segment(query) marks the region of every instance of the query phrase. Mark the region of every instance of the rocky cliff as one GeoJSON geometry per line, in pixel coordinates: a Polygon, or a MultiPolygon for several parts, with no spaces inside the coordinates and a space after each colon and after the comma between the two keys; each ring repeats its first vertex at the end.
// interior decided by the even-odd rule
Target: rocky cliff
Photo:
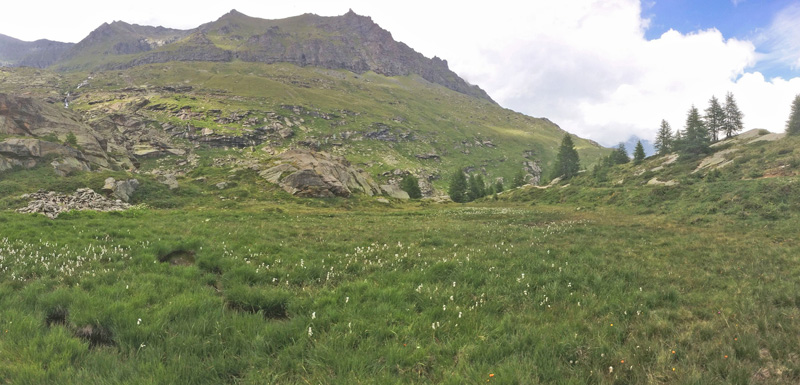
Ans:
{"type": "MultiPolygon", "coordinates": [[[[338,17],[323,17],[311,14],[277,20],[268,20],[250,17],[233,10],[219,19],[190,30],[180,30],[136,25],[118,21],[100,26],[79,43],[62,47],[60,51],[53,51],[51,55],[59,54],[58,60],[23,61],[15,56],[7,61],[11,64],[25,64],[40,67],[50,66],[61,71],[78,70],[118,70],[148,64],[178,61],[289,63],[304,67],[311,66],[329,69],[343,69],[359,74],[369,71],[388,76],[418,75],[428,81],[461,93],[491,101],[487,93],[477,86],[469,84],[448,68],[447,61],[436,57],[429,59],[402,43],[394,40],[391,34],[367,17],[358,15],[351,11],[338,17]]],[[[0,61],[5,53],[0,42],[0,61]]]]}
{"type": "Polygon", "coordinates": [[[31,98],[0,94],[0,172],[15,167],[31,168],[42,162],[50,162],[59,174],[68,174],[75,171],[86,171],[99,168],[129,168],[133,163],[123,144],[116,144],[112,135],[105,136],[90,126],[82,122],[80,115],[66,109],[60,104],[52,104],[31,98]],[[123,151],[113,151],[118,147],[123,151]]]}

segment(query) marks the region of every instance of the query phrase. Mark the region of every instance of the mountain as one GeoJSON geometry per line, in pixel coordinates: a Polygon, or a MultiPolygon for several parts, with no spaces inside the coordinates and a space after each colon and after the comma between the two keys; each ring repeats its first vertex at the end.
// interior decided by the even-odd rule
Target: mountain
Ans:
{"type": "MultiPolygon", "coordinates": [[[[119,21],[102,25],[77,44],[73,45],[56,61],[38,67],[52,66],[59,71],[125,69],[140,65],[176,61],[202,61],[225,62],[238,61],[268,63],[290,63],[300,66],[311,66],[332,69],[343,69],[360,74],[371,71],[387,76],[404,76],[415,74],[429,81],[465,94],[491,100],[484,90],[466,82],[449,69],[447,62],[437,57],[429,59],[402,43],[394,40],[390,32],[383,29],[368,17],[355,14],[352,10],[340,17],[323,17],[311,14],[277,20],[253,18],[233,10],[217,20],[190,30],[180,30],[134,25],[119,21]]],[[[11,63],[22,64],[11,59],[11,63]]]]}
{"type": "Polygon", "coordinates": [[[39,40],[32,42],[27,42],[0,34],[0,66],[27,66],[41,68],[48,67],[61,57],[73,44],[69,43],[64,43],[47,40],[39,40]]]}
{"type": "Polygon", "coordinates": [[[644,151],[646,156],[650,156],[656,153],[653,145],[650,141],[645,139],[641,139],[635,135],[631,135],[625,142],[621,142],[623,143],[629,156],[632,157],[638,142],[641,141],[644,151]]]}
{"type": "MultiPolygon", "coordinates": [[[[234,11],[190,31],[137,25],[118,21],[104,24],[64,52],[49,68],[0,68],[0,93],[8,94],[9,105],[35,105],[34,100],[71,113],[70,118],[79,122],[77,150],[94,150],[72,158],[85,160],[90,169],[190,175],[199,163],[185,164],[187,155],[200,160],[228,156],[231,161],[212,164],[216,167],[246,168],[260,172],[268,182],[282,184],[285,176],[272,166],[289,150],[303,150],[291,160],[299,173],[306,165],[326,160],[340,165],[322,168],[359,182],[340,180],[333,190],[298,188],[297,183],[284,190],[322,196],[347,190],[337,186],[369,186],[364,190],[375,191],[371,178],[389,195],[395,195],[398,180],[409,172],[417,176],[426,196],[439,194],[446,189],[447,179],[455,170],[483,174],[486,180],[508,179],[523,170],[530,183],[537,184],[552,166],[559,144],[566,132],[546,118],[534,118],[500,107],[479,87],[471,85],[448,69],[446,61],[437,58],[429,59],[398,41],[367,17],[350,12],[334,18],[308,14],[281,20],[263,20],[234,11]]],[[[63,144],[72,125],[50,125],[53,134],[41,130],[34,133],[0,132],[0,140],[36,139],[63,144]]],[[[575,136],[574,141],[584,167],[588,167],[610,151],[595,143],[575,136]]],[[[45,159],[24,161],[9,151],[7,165],[46,165],[45,159]]],[[[290,180],[331,181],[332,174],[316,179],[301,174],[290,180]]],[[[0,119],[26,121],[11,108],[0,119]]]]}

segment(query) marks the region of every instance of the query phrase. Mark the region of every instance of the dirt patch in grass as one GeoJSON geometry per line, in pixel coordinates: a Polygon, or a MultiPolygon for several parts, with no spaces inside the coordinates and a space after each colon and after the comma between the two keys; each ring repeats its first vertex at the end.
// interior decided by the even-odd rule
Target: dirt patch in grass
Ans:
{"type": "Polygon", "coordinates": [[[68,309],[62,306],[56,306],[48,311],[45,317],[45,322],[48,327],[55,325],[67,325],[67,320],[69,313],[68,309]]]}
{"type": "Polygon", "coordinates": [[[171,265],[184,266],[189,266],[195,264],[195,257],[196,253],[192,250],[179,249],[168,253],[158,258],[160,262],[165,263],[170,263],[171,265]]]}
{"type": "Polygon", "coordinates": [[[109,328],[99,325],[93,325],[89,324],[79,328],[75,332],[75,336],[89,342],[90,348],[101,346],[115,346],[116,344],[113,338],[113,334],[109,328]]]}

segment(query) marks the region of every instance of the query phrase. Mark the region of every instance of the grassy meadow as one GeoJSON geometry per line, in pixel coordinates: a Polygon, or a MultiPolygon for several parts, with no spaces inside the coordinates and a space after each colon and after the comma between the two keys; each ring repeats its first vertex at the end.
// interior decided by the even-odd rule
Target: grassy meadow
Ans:
{"type": "Polygon", "coordinates": [[[631,213],[627,207],[492,201],[465,205],[438,205],[418,202],[383,205],[355,197],[349,200],[241,201],[226,207],[198,198],[193,205],[173,209],[138,207],[122,213],[70,212],[55,220],[0,210],[0,384],[282,384],[397,383],[604,384],[675,383],[700,384],[795,383],[800,381],[800,271],[796,214],[776,218],[715,214],[700,222],[667,213],[631,213]]]}

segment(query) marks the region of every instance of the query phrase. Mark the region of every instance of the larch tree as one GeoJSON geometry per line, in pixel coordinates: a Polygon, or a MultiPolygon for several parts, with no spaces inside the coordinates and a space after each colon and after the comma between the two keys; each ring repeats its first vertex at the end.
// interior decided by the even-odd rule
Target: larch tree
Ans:
{"type": "Polygon", "coordinates": [[[725,110],[716,97],[714,95],[709,101],[709,106],[705,110],[704,120],[709,133],[711,137],[711,141],[715,142],[719,140],[719,134],[725,130],[725,124],[726,114],[725,110]]]}
{"type": "Polygon", "coordinates": [[[790,116],[786,126],[786,131],[788,135],[800,135],[800,93],[794,99],[793,103],[792,103],[790,116]]]}
{"type": "Polygon", "coordinates": [[[666,120],[662,120],[661,125],[657,134],[654,145],[656,149],[658,154],[663,155],[669,153],[672,149],[673,144],[673,140],[672,130],[669,124],[666,120]]]}
{"type": "Polygon", "coordinates": [[[457,169],[453,175],[450,182],[448,190],[449,195],[451,200],[458,203],[462,203],[467,201],[467,195],[468,183],[466,177],[461,169],[457,169]]]}
{"type": "Polygon", "coordinates": [[[692,106],[687,115],[687,119],[684,133],[679,150],[684,153],[695,155],[697,155],[708,152],[710,148],[710,137],[708,131],[705,126],[696,107],[692,106]]]}
{"type": "Polygon", "coordinates": [[[563,179],[568,179],[578,174],[580,166],[579,156],[575,148],[572,140],[569,134],[566,134],[562,140],[553,170],[550,176],[554,179],[559,177],[563,177],[563,179]]]}
{"type": "Polygon", "coordinates": [[[739,109],[732,93],[728,92],[726,96],[726,99],[724,107],[725,116],[723,128],[727,138],[730,138],[743,129],[743,114],[739,109]]]}
{"type": "Polygon", "coordinates": [[[418,199],[422,197],[421,188],[420,190],[418,178],[417,178],[412,174],[407,174],[402,180],[400,184],[401,189],[407,193],[411,199],[418,199]]]}
{"type": "Polygon", "coordinates": [[[513,179],[512,180],[512,188],[517,188],[522,186],[525,185],[526,181],[526,176],[524,171],[523,170],[519,170],[515,175],[513,179]]]}
{"type": "Polygon", "coordinates": [[[633,158],[633,162],[637,165],[641,163],[645,159],[646,155],[642,144],[641,141],[638,141],[634,151],[633,158]]]}

